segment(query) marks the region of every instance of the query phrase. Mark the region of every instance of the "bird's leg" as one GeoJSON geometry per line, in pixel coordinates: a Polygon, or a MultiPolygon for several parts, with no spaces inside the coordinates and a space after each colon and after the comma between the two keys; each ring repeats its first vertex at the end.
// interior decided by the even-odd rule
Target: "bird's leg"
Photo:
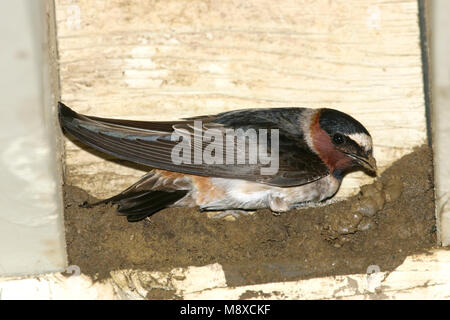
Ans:
{"type": "Polygon", "coordinates": [[[207,212],[207,214],[209,218],[218,219],[223,218],[227,220],[234,220],[242,216],[247,216],[251,215],[255,212],[254,211],[250,211],[234,209],[229,209],[231,210],[215,211],[211,211],[207,212]]]}
{"type": "Polygon", "coordinates": [[[302,202],[298,202],[293,204],[292,207],[294,209],[300,209],[307,208],[313,206],[313,203],[310,201],[306,201],[302,202]]]}

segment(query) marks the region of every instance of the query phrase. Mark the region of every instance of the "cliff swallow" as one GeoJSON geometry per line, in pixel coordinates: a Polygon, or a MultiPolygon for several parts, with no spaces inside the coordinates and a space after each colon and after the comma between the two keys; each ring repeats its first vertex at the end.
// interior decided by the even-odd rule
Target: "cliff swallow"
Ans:
{"type": "Polygon", "coordinates": [[[154,168],[136,183],[114,197],[98,202],[118,204],[118,214],[126,216],[129,222],[139,221],[164,208],[171,207],[198,207],[204,211],[251,210],[269,207],[274,213],[284,212],[294,208],[321,202],[334,196],[338,190],[345,174],[350,171],[361,169],[376,173],[376,162],[373,156],[372,139],[365,127],[351,116],[333,109],[284,108],[245,109],[175,121],[141,121],[109,119],[78,114],[59,102],[59,120],[62,128],[85,144],[110,155],[154,168]],[[255,148],[254,143],[261,144],[255,148]]]}

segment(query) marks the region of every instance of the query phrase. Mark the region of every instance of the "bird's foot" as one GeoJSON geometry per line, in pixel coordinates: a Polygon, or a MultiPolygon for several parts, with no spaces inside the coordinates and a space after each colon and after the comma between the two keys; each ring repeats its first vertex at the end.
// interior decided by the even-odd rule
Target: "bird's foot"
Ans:
{"type": "Polygon", "coordinates": [[[249,216],[255,213],[255,211],[237,210],[225,210],[223,211],[211,211],[207,212],[207,216],[210,218],[216,219],[220,219],[222,218],[229,221],[233,221],[242,216],[249,216]]]}
{"type": "Polygon", "coordinates": [[[280,213],[285,212],[287,212],[290,208],[289,204],[282,198],[277,196],[274,196],[270,195],[268,201],[268,203],[269,207],[274,215],[280,215],[280,213]]]}
{"type": "Polygon", "coordinates": [[[292,205],[292,209],[301,209],[308,208],[314,206],[319,206],[322,204],[318,202],[304,201],[306,202],[299,202],[292,205]]]}

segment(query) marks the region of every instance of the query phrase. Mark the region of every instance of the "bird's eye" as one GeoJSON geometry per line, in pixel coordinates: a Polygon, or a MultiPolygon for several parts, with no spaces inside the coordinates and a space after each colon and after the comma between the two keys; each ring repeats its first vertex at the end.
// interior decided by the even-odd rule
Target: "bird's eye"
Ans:
{"type": "Polygon", "coordinates": [[[346,138],[342,135],[338,133],[336,134],[334,134],[333,138],[333,142],[336,144],[340,144],[344,143],[345,139],[346,138]]]}

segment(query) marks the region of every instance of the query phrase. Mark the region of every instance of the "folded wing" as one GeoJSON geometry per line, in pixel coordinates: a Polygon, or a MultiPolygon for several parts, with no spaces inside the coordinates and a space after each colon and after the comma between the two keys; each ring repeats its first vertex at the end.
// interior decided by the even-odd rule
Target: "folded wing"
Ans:
{"type": "MultiPolygon", "coordinates": [[[[309,149],[304,140],[300,127],[293,124],[292,113],[296,110],[268,109],[249,109],[238,112],[234,111],[211,116],[206,116],[171,122],[159,121],[141,121],[110,119],[82,115],[75,112],[63,104],[59,102],[59,118],[62,128],[84,143],[98,150],[125,160],[161,169],[195,175],[247,180],[275,186],[285,187],[302,185],[319,179],[329,174],[328,169],[316,154],[309,149]],[[272,174],[262,174],[261,168],[267,168],[271,164],[253,163],[249,163],[250,156],[249,152],[250,146],[247,139],[245,145],[238,144],[236,139],[234,144],[225,144],[227,130],[239,128],[243,130],[253,129],[257,132],[261,129],[279,129],[279,143],[278,170],[272,174]],[[230,153],[235,160],[240,156],[245,158],[244,164],[234,163],[227,164],[225,160],[220,163],[207,164],[203,162],[197,164],[193,156],[197,152],[202,152],[208,145],[211,149],[216,144],[221,147],[225,145],[223,152],[224,157],[230,153]],[[185,163],[174,163],[172,151],[179,143],[178,139],[174,140],[173,136],[186,137],[191,141],[191,159],[185,163]],[[209,129],[215,137],[206,142],[202,137],[202,132],[209,129]],[[195,120],[202,120],[201,133],[196,125],[195,120]],[[193,142],[196,137],[201,144],[193,142]]],[[[267,151],[271,150],[270,133],[268,138],[267,151]]]]}

